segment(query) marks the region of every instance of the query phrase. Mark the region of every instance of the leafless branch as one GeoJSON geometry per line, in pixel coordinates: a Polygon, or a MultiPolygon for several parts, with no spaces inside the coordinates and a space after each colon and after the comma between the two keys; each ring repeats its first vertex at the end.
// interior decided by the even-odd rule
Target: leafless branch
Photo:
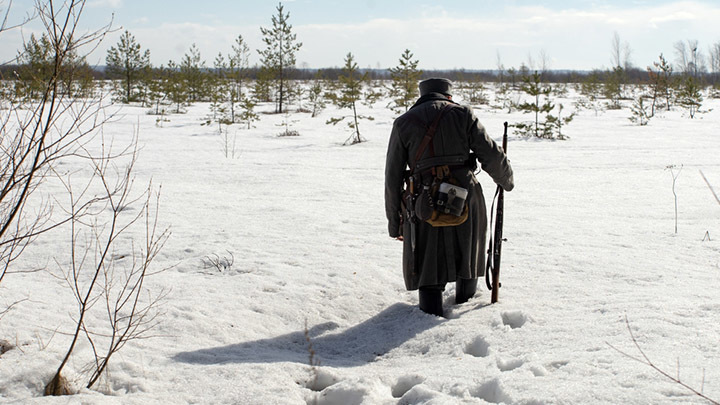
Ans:
{"type": "Polygon", "coordinates": [[[7,5],[3,10],[4,1],[0,1],[0,16],[2,16],[0,24],[0,34],[7,31],[20,27],[24,25],[35,18],[36,18],[36,14],[29,14],[27,15],[17,23],[9,23],[10,12],[12,8],[13,1],[9,0],[7,5]]]}
{"type": "Polygon", "coordinates": [[[0,310],[0,319],[1,319],[15,306],[21,303],[22,302],[27,301],[27,299],[23,299],[14,302],[6,307],[4,310],[0,310]]]}
{"type": "MultiPolygon", "coordinates": [[[[702,393],[702,389],[699,391],[680,380],[679,369],[679,358],[678,361],[678,365],[677,376],[673,376],[661,369],[652,362],[640,346],[631,329],[627,316],[625,316],[625,322],[633,343],[640,354],[640,357],[634,356],[607,343],[610,347],[619,353],[631,359],[649,366],[666,378],[678,384],[704,400],[716,405],[720,405],[720,402],[719,402],[708,397],[702,393]]],[[[703,378],[703,386],[704,384],[704,376],[703,378]]]]}
{"type": "MultiPolygon", "coordinates": [[[[47,201],[43,204],[33,203],[42,208],[35,213],[27,215],[28,203],[47,177],[53,173],[53,165],[61,159],[88,155],[86,147],[109,116],[102,114],[102,98],[78,99],[67,91],[60,91],[61,84],[71,89],[71,81],[73,67],[67,64],[81,47],[91,44],[97,45],[111,28],[107,25],[98,30],[79,34],[76,27],[86,1],[64,1],[57,10],[53,2],[36,0],[35,5],[35,14],[26,18],[37,17],[45,27],[47,43],[53,56],[49,66],[49,75],[41,80],[34,78],[42,87],[38,99],[13,102],[10,109],[0,112],[0,283],[7,273],[11,263],[18,258],[35,238],[70,221],[70,217],[59,219],[53,218],[53,206],[47,201]]],[[[3,15],[3,27],[7,28],[8,8],[3,15]]]]}
{"type": "Polygon", "coordinates": [[[720,199],[716,193],[715,192],[713,188],[702,171],[703,170],[699,170],[702,177],[708,187],[716,200],[718,203],[719,205],[720,203],[720,199]]]}

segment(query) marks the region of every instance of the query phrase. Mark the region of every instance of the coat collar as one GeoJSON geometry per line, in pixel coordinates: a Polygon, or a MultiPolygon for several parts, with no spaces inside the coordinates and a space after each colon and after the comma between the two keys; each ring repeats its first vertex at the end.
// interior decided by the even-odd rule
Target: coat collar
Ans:
{"type": "Polygon", "coordinates": [[[458,104],[451,100],[449,100],[446,96],[441,93],[429,93],[419,98],[416,102],[411,108],[411,109],[416,107],[426,102],[433,101],[444,101],[456,104],[458,104]]]}

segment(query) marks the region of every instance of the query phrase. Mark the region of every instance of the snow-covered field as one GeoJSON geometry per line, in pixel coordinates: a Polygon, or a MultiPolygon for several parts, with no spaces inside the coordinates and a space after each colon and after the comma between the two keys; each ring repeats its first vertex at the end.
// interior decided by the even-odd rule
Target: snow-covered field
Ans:
{"type": "MultiPolygon", "coordinates": [[[[144,108],[126,105],[104,131],[119,144],[128,142],[137,126],[142,149],[136,166],[137,184],[162,184],[160,224],[171,227],[172,235],[154,264],[157,269],[171,268],[149,279],[150,291],[170,290],[162,305],[162,321],[150,338],[131,342],[115,356],[97,390],[83,390],[73,397],[49,398],[40,395],[68,347],[76,305],[53,260],[67,261],[67,248],[61,237],[45,237],[14,265],[16,270],[47,266],[47,272],[8,274],[0,286],[0,309],[22,299],[0,322],[0,338],[16,346],[0,356],[0,401],[9,403],[396,404],[512,403],[527,404],[666,404],[705,403],[697,396],[612,347],[639,357],[625,319],[642,349],[657,366],[716,400],[720,399],[720,208],[698,170],[720,193],[720,100],[705,100],[705,113],[692,120],[681,111],[662,112],[645,127],[631,125],[628,111],[582,112],[562,131],[571,137],[566,141],[538,141],[511,136],[508,150],[515,172],[516,190],[507,193],[500,302],[491,306],[485,289],[466,304],[453,306],[454,284],[445,291],[446,318],[437,318],[417,310],[417,293],[404,290],[401,272],[401,243],[387,237],[383,203],[383,178],[385,151],[394,114],[381,102],[369,111],[376,121],[360,123],[366,144],[341,146],[349,134],[324,122],[338,113],[331,107],[316,118],[298,112],[289,118],[299,137],[276,137],[286,116],[264,113],[254,129],[229,128],[228,135],[237,139],[234,158],[226,158],[217,126],[201,126],[209,105],[197,104],[158,127],[144,108]],[[675,187],[678,197],[678,233],[674,234],[674,199],[669,165],[683,166],[675,187]],[[207,265],[208,257],[235,259],[225,272],[207,265]]],[[[516,122],[526,117],[482,108],[475,111],[493,137],[500,139],[503,121],[516,122]]],[[[81,387],[89,348],[83,345],[65,372],[81,387]]],[[[494,187],[486,174],[478,174],[490,205],[494,187]]]]}

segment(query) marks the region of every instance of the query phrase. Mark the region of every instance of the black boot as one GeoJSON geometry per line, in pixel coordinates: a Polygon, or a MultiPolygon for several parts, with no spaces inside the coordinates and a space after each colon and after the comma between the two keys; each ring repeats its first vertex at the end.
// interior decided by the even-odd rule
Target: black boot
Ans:
{"type": "Polygon", "coordinates": [[[426,287],[420,287],[419,292],[419,308],[426,313],[442,317],[443,316],[442,297],[442,290],[438,288],[426,287]]]}
{"type": "Polygon", "coordinates": [[[456,281],[456,298],[455,300],[456,304],[461,304],[466,302],[473,297],[476,291],[477,285],[477,279],[466,279],[458,278],[456,281]]]}

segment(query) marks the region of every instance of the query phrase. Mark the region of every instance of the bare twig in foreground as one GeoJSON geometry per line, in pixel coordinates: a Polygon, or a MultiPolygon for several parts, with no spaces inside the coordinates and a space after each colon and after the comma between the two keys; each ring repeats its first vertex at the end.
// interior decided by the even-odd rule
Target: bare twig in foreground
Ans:
{"type": "Polygon", "coordinates": [[[718,203],[719,205],[720,203],[720,199],[716,193],[715,192],[711,185],[702,171],[703,170],[699,170],[700,173],[705,182],[715,198],[718,203]]]}
{"type": "Polygon", "coordinates": [[[641,348],[631,329],[629,322],[626,315],[625,322],[628,330],[635,346],[642,357],[637,357],[629,354],[607,343],[612,349],[629,358],[649,366],[668,379],[680,385],[689,391],[712,404],[720,405],[720,402],[719,402],[708,397],[701,392],[681,381],[679,377],[679,368],[678,371],[678,375],[675,377],[661,369],[652,362],[641,348]]]}

